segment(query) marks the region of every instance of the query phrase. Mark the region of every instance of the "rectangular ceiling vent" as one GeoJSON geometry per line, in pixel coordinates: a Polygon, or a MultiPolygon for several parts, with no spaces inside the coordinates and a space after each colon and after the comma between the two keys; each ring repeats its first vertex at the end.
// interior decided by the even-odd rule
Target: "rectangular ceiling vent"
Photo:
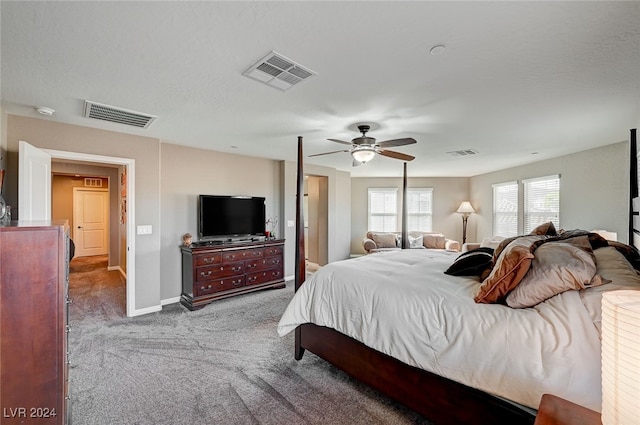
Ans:
{"type": "Polygon", "coordinates": [[[282,91],[286,91],[301,82],[318,74],[273,51],[271,51],[268,55],[258,61],[244,72],[243,75],[273,87],[282,91]]]}
{"type": "Polygon", "coordinates": [[[445,152],[448,154],[454,156],[464,156],[475,155],[479,153],[476,150],[472,149],[465,149],[463,150],[453,151],[445,152]]]}
{"type": "Polygon", "coordinates": [[[85,100],[84,117],[133,126],[141,128],[148,128],[157,117],[152,115],[107,105],[85,100]]]}

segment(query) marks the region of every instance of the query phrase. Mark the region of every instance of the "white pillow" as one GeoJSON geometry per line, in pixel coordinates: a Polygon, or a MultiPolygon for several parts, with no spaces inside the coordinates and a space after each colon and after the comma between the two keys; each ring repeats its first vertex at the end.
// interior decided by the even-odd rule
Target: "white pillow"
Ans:
{"type": "Polygon", "coordinates": [[[416,236],[409,235],[408,237],[409,243],[409,248],[411,249],[420,248],[424,248],[423,243],[423,237],[422,235],[416,236]]]}

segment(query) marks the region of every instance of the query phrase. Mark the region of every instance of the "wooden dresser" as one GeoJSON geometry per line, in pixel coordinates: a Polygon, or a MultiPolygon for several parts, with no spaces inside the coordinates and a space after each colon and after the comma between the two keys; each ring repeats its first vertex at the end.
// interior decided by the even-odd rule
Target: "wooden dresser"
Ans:
{"type": "Polygon", "coordinates": [[[66,222],[15,222],[0,228],[0,421],[3,425],[22,424],[69,424],[68,409],[68,281],[69,259],[69,229],[66,222]]]}
{"type": "Polygon", "coordinates": [[[284,288],[284,240],[267,240],[258,242],[254,241],[226,243],[205,243],[199,242],[190,247],[181,247],[182,259],[182,288],[181,303],[191,310],[200,308],[218,299],[268,288],[284,288]]]}

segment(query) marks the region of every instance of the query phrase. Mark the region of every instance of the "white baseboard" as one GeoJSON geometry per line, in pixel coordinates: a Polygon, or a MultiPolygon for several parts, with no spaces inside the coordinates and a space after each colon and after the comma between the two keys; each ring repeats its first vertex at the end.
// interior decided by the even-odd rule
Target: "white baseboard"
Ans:
{"type": "Polygon", "coordinates": [[[128,278],[127,277],[126,274],[123,269],[119,266],[109,266],[108,269],[108,271],[113,271],[115,270],[120,272],[124,279],[128,278]]]}
{"type": "Polygon", "coordinates": [[[158,312],[162,310],[162,306],[160,305],[156,305],[158,306],[153,306],[141,309],[137,309],[133,311],[133,313],[128,317],[134,317],[143,315],[151,313],[158,312]]]}
{"type": "Polygon", "coordinates": [[[171,298],[161,300],[161,304],[162,306],[170,304],[178,303],[180,300],[180,296],[171,298]]]}
{"type": "Polygon", "coordinates": [[[296,278],[295,277],[294,275],[289,275],[291,276],[287,276],[283,279],[286,281],[292,281],[296,278]]]}

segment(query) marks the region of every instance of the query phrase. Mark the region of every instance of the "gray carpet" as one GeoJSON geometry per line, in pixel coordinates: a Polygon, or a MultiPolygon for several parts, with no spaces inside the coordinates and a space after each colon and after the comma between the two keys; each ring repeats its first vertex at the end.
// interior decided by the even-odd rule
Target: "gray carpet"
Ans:
{"type": "Polygon", "coordinates": [[[91,424],[122,425],[241,424],[429,424],[423,418],[349,378],[343,373],[307,351],[300,362],[293,359],[293,333],[281,339],[276,334],[276,324],[293,293],[292,282],[285,289],[261,291],[215,302],[199,311],[190,312],[178,304],[165,307],[161,312],[133,318],[102,319],[91,312],[81,302],[72,303],[70,315],[72,330],[70,336],[72,424],[76,425],[91,424]]]}

